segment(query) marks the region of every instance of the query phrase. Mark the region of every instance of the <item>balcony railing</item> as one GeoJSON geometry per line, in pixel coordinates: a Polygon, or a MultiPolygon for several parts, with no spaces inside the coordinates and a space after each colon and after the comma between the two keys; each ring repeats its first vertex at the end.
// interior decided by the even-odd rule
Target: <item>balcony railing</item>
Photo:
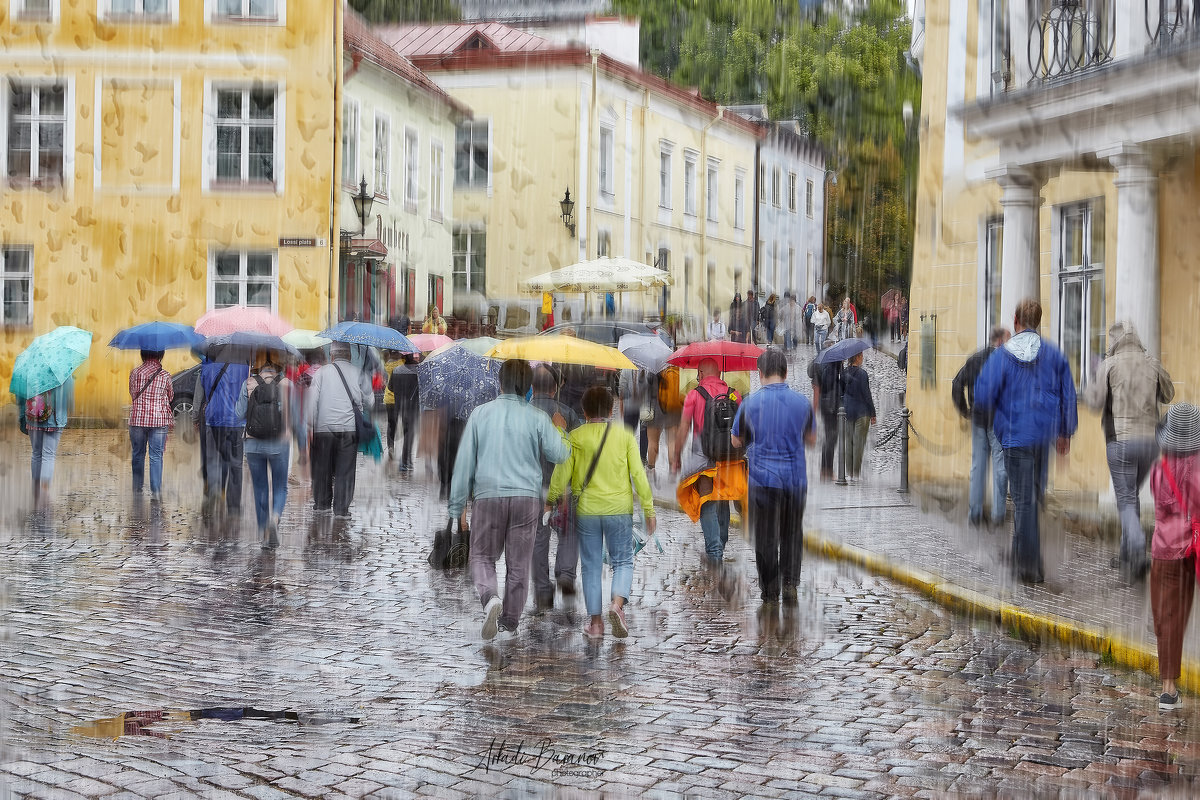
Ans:
{"type": "Polygon", "coordinates": [[[1152,44],[1159,46],[1168,46],[1173,43],[1195,38],[1197,34],[1197,23],[1200,10],[1200,0],[1145,0],[1145,9],[1146,29],[1152,44]]]}
{"type": "Polygon", "coordinates": [[[1033,81],[1052,81],[1099,67],[1112,61],[1115,47],[1115,0],[1050,0],[1031,3],[1038,13],[1031,21],[1029,44],[1029,62],[1033,81]]]}

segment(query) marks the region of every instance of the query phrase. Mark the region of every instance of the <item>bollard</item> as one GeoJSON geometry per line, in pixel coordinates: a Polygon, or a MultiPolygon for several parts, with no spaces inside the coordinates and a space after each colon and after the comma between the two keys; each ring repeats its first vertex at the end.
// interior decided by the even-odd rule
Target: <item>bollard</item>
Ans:
{"type": "Polygon", "coordinates": [[[911,410],[905,405],[901,410],[902,421],[901,439],[900,485],[897,491],[902,494],[909,494],[909,420],[911,416],[911,410]]]}
{"type": "Polygon", "coordinates": [[[837,459],[838,467],[838,473],[836,481],[836,485],[843,486],[847,485],[846,472],[847,425],[846,416],[844,404],[839,406],[838,413],[837,443],[838,451],[837,459]]]}

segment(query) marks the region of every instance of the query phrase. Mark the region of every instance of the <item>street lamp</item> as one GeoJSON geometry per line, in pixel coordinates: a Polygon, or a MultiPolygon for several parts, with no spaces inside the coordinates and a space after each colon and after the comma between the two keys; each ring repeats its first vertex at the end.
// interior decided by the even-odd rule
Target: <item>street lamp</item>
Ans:
{"type": "Polygon", "coordinates": [[[569,188],[565,190],[564,198],[559,202],[562,220],[569,231],[573,239],[576,234],[576,228],[573,215],[575,202],[570,198],[569,188]]]}
{"type": "Polygon", "coordinates": [[[364,175],[360,184],[359,193],[352,196],[354,207],[361,224],[360,236],[365,236],[365,225],[366,219],[370,216],[373,205],[373,195],[368,195],[366,180],[364,175]]]}

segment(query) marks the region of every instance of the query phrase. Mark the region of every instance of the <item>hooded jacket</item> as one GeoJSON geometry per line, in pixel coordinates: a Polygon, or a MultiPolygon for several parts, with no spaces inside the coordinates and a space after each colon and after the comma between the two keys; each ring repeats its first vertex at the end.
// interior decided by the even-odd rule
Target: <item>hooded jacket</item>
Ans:
{"type": "Polygon", "coordinates": [[[1107,442],[1153,438],[1160,415],[1160,404],[1170,403],[1174,396],[1174,387],[1168,374],[1157,359],[1146,351],[1133,327],[1126,323],[1117,322],[1110,330],[1108,355],[1099,368],[1096,378],[1084,393],[1084,398],[1089,407],[1102,413],[1101,421],[1107,442]]]}
{"type": "Polygon", "coordinates": [[[1057,438],[1073,436],[1077,427],[1077,399],[1073,380],[1067,360],[1058,349],[1044,340],[1034,331],[1027,330],[1015,335],[1003,347],[997,348],[987,360],[975,385],[974,409],[994,413],[994,429],[1004,448],[1045,446],[1057,438]]]}

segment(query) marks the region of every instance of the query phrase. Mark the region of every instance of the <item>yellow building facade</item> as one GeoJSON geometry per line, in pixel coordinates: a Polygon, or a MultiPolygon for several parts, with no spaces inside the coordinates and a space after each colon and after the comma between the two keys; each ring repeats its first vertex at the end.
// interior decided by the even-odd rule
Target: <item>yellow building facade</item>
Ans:
{"type": "MultiPolygon", "coordinates": [[[[1200,232],[1195,222],[1199,186],[1194,143],[1200,121],[1186,78],[1195,71],[1196,53],[1170,50],[1171,38],[1181,36],[1139,0],[1077,4],[924,0],[914,33],[914,53],[922,66],[921,153],[910,311],[908,402],[920,437],[911,451],[912,479],[936,483],[964,483],[970,461],[970,426],[951,405],[951,382],[966,359],[985,344],[991,326],[1012,327],[1013,310],[1021,299],[1034,296],[1043,306],[1042,334],[1068,357],[1081,397],[1106,353],[1108,328],[1117,320],[1134,322],[1149,352],[1160,356],[1176,385],[1176,400],[1196,401],[1200,364],[1193,354],[1195,308],[1200,300],[1200,274],[1192,258],[1200,232]],[[1099,18],[1097,47],[1085,53],[1066,32],[1082,29],[1099,18]]],[[[1052,458],[1050,489],[1079,499],[1109,501],[1112,495],[1099,416],[1079,402],[1079,429],[1068,458],[1052,458]]]]}
{"type": "MultiPolygon", "coordinates": [[[[4,313],[0,338],[0,381],[6,389],[14,358],[33,337],[61,325],[74,325],[94,332],[92,356],[77,374],[77,415],[115,420],[128,403],[126,376],[138,357],[105,347],[116,330],[149,320],[191,323],[211,308],[240,303],[268,307],[298,327],[323,328],[331,312],[332,238],[337,238],[331,215],[341,57],[341,6],[324,0],[58,0],[17,0],[0,9],[4,171],[0,194],[0,241],[3,247],[4,313]]],[[[172,352],[165,361],[168,369],[194,363],[190,355],[172,352]]]]}

